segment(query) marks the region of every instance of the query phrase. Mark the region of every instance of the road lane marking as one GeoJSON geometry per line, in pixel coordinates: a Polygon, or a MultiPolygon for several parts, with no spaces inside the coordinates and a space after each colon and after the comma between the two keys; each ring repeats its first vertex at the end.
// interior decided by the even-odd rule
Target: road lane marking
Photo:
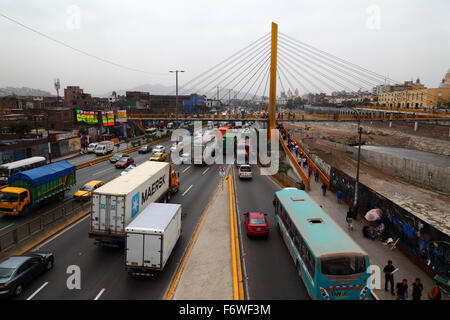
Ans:
{"type": "Polygon", "coordinates": [[[45,287],[48,283],[49,282],[45,282],[42,286],[35,291],[32,295],[27,298],[27,300],[30,300],[45,287]]]}
{"type": "Polygon", "coordinates": [[[0,231],[8,228],[11,226],[15,225],[14,224],[10,224],[2,228],[0,228],[0,231]]]}
{"type": "Polygon", "coordinates": [[[90,217],[90,213],[83,218],[79,220],[73,224],[66,228],[62,231],[58,233],[54,236],[49,239],[40,245],[33,249],[33,251],[39,251],[41,248],[66,232],[70,230],[77,225],[89,217],[90,217]]]}
{"type": "Polygon", "coordinates": [[[103,288],[94,299],[94,300],[98,300],[105,290],[105,288],[103,288]]]}
{"type": "Polygon", "coordinates": [[[191,166],[189,166],[181,172],[183,172],[183,173],[187,171],[191,166]]]}
{"type": "Polygon", "coordinates": [[[94,176],[99,175],[100,174],[111,170],[111,166],[110,168],[103,170],[97,172],[92,175],[94,176]]]}
{"type": "Polygon", "coordinates": [[[202,174],[203,175],[209,170],[209,166],[202,174]]]}
{"type": "Polygon", "coordinates": [[[181,195],[184,196],[188,191],[189,193],[190,189],[194,186],[192,185],[181,195]]]}

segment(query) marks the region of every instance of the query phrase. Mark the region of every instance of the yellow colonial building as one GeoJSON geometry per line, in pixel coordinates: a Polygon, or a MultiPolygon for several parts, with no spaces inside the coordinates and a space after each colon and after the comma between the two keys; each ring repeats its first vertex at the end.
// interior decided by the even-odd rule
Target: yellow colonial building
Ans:
{"type": "Polygon", "coordinates": [[[450,88],[424,88],[422,89],[415,89],[409,90],[380,93],[378,97],[378,104],[386,107],[407,108],[420,108],[433,109],[445,107],[450,101],[450,88]]]}

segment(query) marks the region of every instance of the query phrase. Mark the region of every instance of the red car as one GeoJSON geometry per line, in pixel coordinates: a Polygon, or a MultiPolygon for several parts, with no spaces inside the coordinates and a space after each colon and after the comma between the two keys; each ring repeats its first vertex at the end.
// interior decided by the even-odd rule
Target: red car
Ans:
{"type": "Polygon", "coordinates": [[[247,233],[248,236],[259,236],[268,237],[269,235],[269,229],[268,222],[266,218],[266,214],[265,214],[261,212],[249,212],[244,214],[245,218],[247,233]]]}
{"type": "Polygon", "coordinates": [[[116,168],[125,168],[134,163],[134,159],[131,157],[124,157],[120,159],[115,163],[116,168]]]}

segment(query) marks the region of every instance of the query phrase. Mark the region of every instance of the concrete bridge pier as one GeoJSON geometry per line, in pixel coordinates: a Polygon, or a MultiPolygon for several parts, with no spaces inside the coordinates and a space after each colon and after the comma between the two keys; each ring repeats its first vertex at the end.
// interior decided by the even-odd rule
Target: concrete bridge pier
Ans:
{"type": "Polygon", "coordinates": [[[392,121],[390,121],[389,124],[389,128],[393,127],[392,126],[392,121]]]}
{"type": "Polygon", "coordinates": [[[418,127],[418,122],[416,121],[414,125],[414,131],[417,131],[418,127]]]}

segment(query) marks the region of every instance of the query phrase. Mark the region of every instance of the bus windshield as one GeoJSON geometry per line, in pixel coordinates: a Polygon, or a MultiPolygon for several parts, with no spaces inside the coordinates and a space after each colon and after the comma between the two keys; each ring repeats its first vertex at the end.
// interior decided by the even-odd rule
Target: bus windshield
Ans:
{"type": "Polygon", "coordinates": [[[13,193],[1,192],[0,193],[0,202],[17,202],[18,198],[18,194],[13,193]]]}
{"type": "Polygon", "coordinates": [[[323,274],[328,275],[350,275],[354,274],[363,273],[366,271],[365,258],[364,256],[340,256],[336,257],[326,258],[321,259],[321,269],[323,274]]]}

